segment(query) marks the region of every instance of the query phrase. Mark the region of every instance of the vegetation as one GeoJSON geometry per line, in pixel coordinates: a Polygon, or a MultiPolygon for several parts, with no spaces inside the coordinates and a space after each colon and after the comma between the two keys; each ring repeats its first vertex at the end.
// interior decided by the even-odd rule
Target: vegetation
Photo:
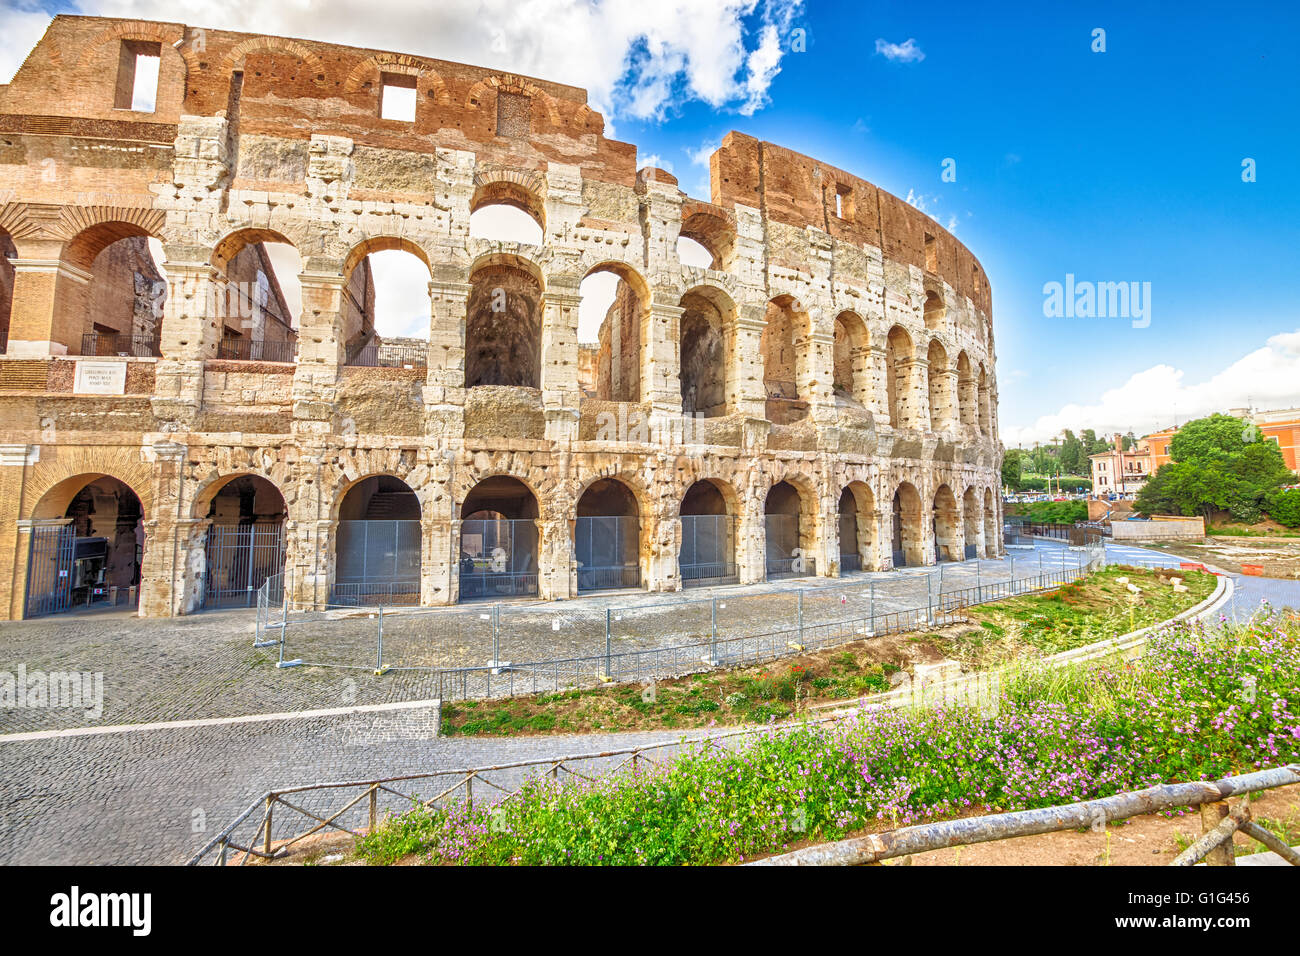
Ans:
{"type": "Polygon", "coordinates": [[[1088,507],[1085,501],[1039,501],[1012,505],[1007,508],[1008,513],[1023,517],[1034,523],[1046,523],[1073,524],[1080,521],[1086,521],[1088,516],[1088,507]]]}
{"type": "Polygon", "coordinates": [[[1134,662],[1049,670],[1026,669],[1006,683],[995,707],[891,711],[865,710],[832,724],[773,728],[727,747],[686,746],[676,759],[640,772],[622,771],[591,781],[533,778],[514,799],[492,808],[454,803],[435,809],[420,807],[386,821],[357,844],[361,859],[388,864],[412,856],[430,863],[497,864],[699,864],[736,861],[783,849],[795,841],[839,839],[851,833],[967,814],[1058,805],[1167,782],[1216,778],[1300,759],[1300,620],[1289,616],[1211,632],[1185,624],[1153,636],[1144,655],[1134,662]]]}
{"type": "Polygon", "coordinates": [[[967,610],[974,623],[933,633],[892,636],[854,642],[760,666],[710,672],[657,682],[653,686],[627,685],[491,700],[444,703],[440,720],[443,734],[496,736],[689,728],[763,722],[792,716],[809,703],[851,699],[888,691],[893,675],[909,668],[913,661],[954,659],[974,668],[1030,655],[1054,653],[1167,619],[1204,599],[1215,587],[1214,575],[1196,572],[1171,572],[1186,578],[1187,592],[1174,592],[1168,571],[1110,567],[1051,592],[1006,599],[967,610]],[[1117,579],[1125,576],[1142,591],[1135,599],[1117,579]]]}
{"type": "Polygon", "coordinates": [[[1287,469],[1278,445],[1261,439],[1254,425],[1232,416],[1217,414],[1189,423],[1177,432],[1170,443],[1171,462],[1162,466],[1139,491],[1135,504],[1138,511],[1146,515],[1159,514],[1201,515],[1208,521],[1216,512],[1227,511],[1236,520],[1251,523],[1259,521],[1267,504],[1300,523],[1300,516],[1291,509],[1300,509],[1300,502],[1281,490],[1283,485],[1295,481],[1295,475],[1287,469]]]}

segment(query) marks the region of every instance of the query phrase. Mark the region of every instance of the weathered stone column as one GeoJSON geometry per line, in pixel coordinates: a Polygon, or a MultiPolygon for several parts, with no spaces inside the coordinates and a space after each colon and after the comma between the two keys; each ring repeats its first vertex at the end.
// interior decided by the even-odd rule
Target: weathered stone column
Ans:
{"type": "MultiPolygon", "coordinates": [[[[161,441],[145,448],[144,453],[153,463],[151,496],[154,510],[144,521],[145,540],[140,575],[139,617],[168,617],[186,613],[184,598],[186,591],[194,588],[194,571],[189,564],[191,545],[189,535],[194,529],[194,520],[183,509],[183,473],[188,450],[185,445],[169,441],[161,441]]],[[[203,575],[201,565],[197,576],[203,575]]]]}
{"type": "Polygon", "coordinates": [[[169,262],[167,266],[167,293],[160,333],[161,358],[156,366],[152,407],[157,417],[183,427],[194,424],[202,407],[204,387],[204,360],[216,356],[224,322],[217,287],[217,274],[209,262],[195,261],[169,262]]]}
{"type": "Polygon", "coordinates": [[[929,422],[928,360],[918,357],[900,364],[900,380],[897,384],[900,389],[900,403],[902,410],[902,427],[924,431],[928,430],[929,422]]]}
{"type": "Polygon", "coordinates": [[[816,560],[817,564],[816,569],[817,576],[826,577],[841,577],[840,561],[839,516],[838,500],[821,498],[817,524],[818,536],[816,560]]]}
{"type": "Polygon", "coordinates": [[[206,575],[207,567],[206,554],[207,534],[212,522],[207,518],[194,518],[186,517],[176,522],[175,538],[178,549],[174,590],[176,596],[177,614],[190,614],[202,609],[204,593],[207,586],[206,575]]]}
{"type": "Polygon", "coordinates": [[[547,440],[555,442],[571,442],[577,437],[580,396],[578,380],[578,342],[577,329],[580,298],[577,284],[561,284],[558,277],[552,277],[543,299],[543,316],[541,336],[541,390],[547,440]]]}
{"type": "Polygon", "coordinates": [[[723,337],[730,354],[726,380],[727,404],[730,412],[761,420],[766,419],[766,389],[764,383],[761,338],[766,322],[764,304],[740,306],[723,331],[723,337]]]}
{"type": "Polygon", "coordinates": [[[681,541],[682,529],[676,501],[663,503],[661,508],[644,517],[641,536],[642,564],[644,577],[643,586],[649,592],[666,592],[682,590],[678,563],[681,541]]]}
{"type": "Polygon", "coordinates": [[[736,538],[736,559],[740,584],[760,583],[766,580],[766,531],[763,499],[752,495],[743,495],[740,500],[741,512],[737,519],[736,538]]]}
{"type": "Polygon", "coordinates": [[[868,350],[872,372],[871,388],[872,398],[873,418],[875,425],[898,426],[892,420],[888,392],[888,349],[882,345],[871,345],[868,350]]]}
{"type": "Polygon", "coordinates": [[[465,341],[468,300],[473,287],[469,283],[449,278],[441,278],[430,282],[431,313],[427,376],[423,394],[426,435],[440,444],[456,443],[463,438],[463,409],[465,402],[465,341]]]}
{"type": "Polygon", "coordinates": [[[956,413],[958,400],[958,376],[954,369],[946,368],[941,370],[930,369],[930,374],[938,381],[937,390],[940,396],[940,421],[932,421],[932,431],[955,435],[958,431],[958,417],[956,413]]]}
{"type": "Polygon", "coordinates": [[[568,517],[551,517],[537,520],[538,538],[538,579],[539,596],[546,600],[562,600],[577,596],[573,584],[576,577],[572,544],[572,527],[568,517]]]}
{"type": "Polygon", "coordinates": [[[311,271],[304,270],[299,277],[302,296],[302,312],[299,320],[298,353],[292,388],[294,435],[302,438],[327,436],[332,432],[338,394],[339,369],[345,360],[345,344],[343,340],[342,317],[347,281],[341,273],[341,264],[334,268],[328,263],[313,262],[311,271]]]}
{"type": "Polygon", "coordinates": [[[797,359],[796,366],[798,395],[810,403],[810,418],[820,426],[833,425],[837,419],[833,389],[834,339],[833,332],[825,330],[821,311],[818,307],[811,312],[808,322],[811,330],[801,336],[796,325],[793,345],[797,359]]]}
{"type": "MultiPolygon", "coordinates": [[[[25,444],[0,445],[0,555],[8,556],[0,565],[0,594],[8,596],[0,607],[0,617],[11,620],[21,619],[24,614],[32,522],[21,514],[25,468],[39,453],[39,449],[25,444]]],[[[31,509],[34,503],[26,506],[31,509]]]]}
{"type": "Polygon", "coordinates": [[[656,290],[642,323],[641,364],[642,402],[650,407],[650,435],[664,441],[674,433],[668,425],[683,414],[680,375],[680,352],[681,318],[685,310],[674,302],[667,301],[675,295],[675,289],[668,293],[656,290]]]}
{"type": "Polygon", "coordinates": [[[10,261],[14,274],[11,315],[6,355],[14,358],[72,354],[80,354],[82,333],[87,330],[87,292],[93,274],[59,258],[56,244],[18,242],[14,242],[20,257],[10,261]],[[30,252],[48,252],[49,256],[33,257],[30,252]]]}

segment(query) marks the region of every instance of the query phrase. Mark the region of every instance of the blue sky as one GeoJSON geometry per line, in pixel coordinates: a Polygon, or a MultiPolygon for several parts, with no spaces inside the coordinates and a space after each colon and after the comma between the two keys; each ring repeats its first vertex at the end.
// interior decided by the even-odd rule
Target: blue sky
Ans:
{"type": "Polygon", "coordinates": [[[1003,440],[1049,440],[1060,428],[1148,431],[1175,420],[1249,403],[1261,408],[1300,406],[1300,52],[1300,5],[1288,3],[839,3],[832,0],[717,0],[369,0],[359,20],[357,0],[325,0],[268,6],[261,0],[85,0],[73,5],[0,0],[0,82],[26,54],[54,10],[145,17],[375,46],[516,70],[586,87],[616,136],[672,169],[690,194],[707,197],[707,151],[733,128],[818,157],[914,202],[960,238],[984,264],[992,283],[1003,440]],[[1043,286],[1069,274],[1081,281],[1150,283],[1150,325],[1139,329],[1127,318],[1045,318],[1043,286]],[[1241,181],[1245,158],[1256,160],[1257,182],[1241,181]],[[956,161],[956,182],[939,177],[945,157],[956,161]],[[1096,28],[1105,30],[1105,53],[1092,52],[1096,28]]]}

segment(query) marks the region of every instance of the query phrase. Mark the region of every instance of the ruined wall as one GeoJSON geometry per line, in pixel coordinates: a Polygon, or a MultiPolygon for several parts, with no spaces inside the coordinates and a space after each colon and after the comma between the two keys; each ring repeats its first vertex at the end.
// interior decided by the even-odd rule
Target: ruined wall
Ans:
{"type": "MultiPolygon", "coordinates": [[[[639,581],[649,590],[681,588],[682,501],[695,482],[710,481],[733,529],[732,561],[743,584],[765,578],[765,500],[783,480],[799,494],[800,537],[821,575],[838,575],[842,547],[869,569],[892,567],[895,530],[911,562],[933,562],[935,502],[943,504],[943,548],[997,552],[999,462],[996,371],[988,284],[975,258],[931,219],[859,178],[735,132],[711,158],[712,203],[686,197],[670,173],[635,166],[635,147],[607,139],[582,90],[507,73],[383,51],[211,30],[184,25],[58,16],[0,99],[0,232],[14,237],[13,302],[8,350],[0,362],[0,555],[25,555],[35,521],[61,520],[76,489],[104,474],[127,483],[143,507],[142,614],[185,614],[199,606],[212,487],[236,475],[263,477],[284,496],[286,571],[295,600],[324,603],[333,593],[341,502],[370,475],[402,481],[419,503],[419,602],[438,605],[460,599],[460,510],[481,482],[511,475],[529,489],[537,536],[537,593],[551,600],[577,595],[573,524],[583,492],[597,482],[619,482],[637,504],[639,581]],[[210,307],[216,287],[266,272],[265,243],[290,242],[303,260],[295,362],[217,354],[227,322],[210,307]],[[83,332],[121,314],[134,288],[87,301],[96,256],[124,238],[137,251],[149,236],[164,243],[167,285],[156,353],[103,360],[77,354],[83,332]],[[429,340],[371,343],[375,288],[366,255],[391,248],[410,252],[430,267],[429,340]],[[150,115],[115,106],[122,50],[154,42],[162,58],[157,107],[150,115]],[[495,201],[523,208],[543,226],[541,246],[470,237],[470,213],[495,201]],[[582,279],[604,269],[622,279],[596,349],[577,344],[582,279]],[[378,117],[384,82],[415,83],[417,106],[412,123],[378,117]],[[710,269],[682,265],[677,237],[699,240],[715,257],[710,269]],[[853,543],[838,540],[845,489],[857,505],[853,543]],[[902,488],[909,504],[895,525],[891,504],[902,488]],[[850,395],[832,388],[851,372],[850,395]]],[[[0,561],[0,588],[10,616],[21,616],[27,569],[22,559],[0,561]]],[[[271,310],[288,309],[272,281],[271,310]]]]}

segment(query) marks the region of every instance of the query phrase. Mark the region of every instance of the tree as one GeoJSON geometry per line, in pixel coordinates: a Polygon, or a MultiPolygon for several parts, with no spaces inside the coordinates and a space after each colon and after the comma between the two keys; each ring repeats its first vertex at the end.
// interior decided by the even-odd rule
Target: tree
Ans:
{"type": "Polygon", "coordinates": [[[1289,528],[1300,527],[1300,488],[1278,489],[1269,494],[1266,500],[1267,511],[1272,519],[1289,528]]]}
{"type": "Polygon", "coordinates": [[[1161,467],[1147,482],[1137,496],[1136,509],[1143,514],[1169,513],[1202,516],[1209,520],[1216,511],[1227,511],[1236,521],[1253,522],[1260,520],[1265,503],[1281,485],[1295,479],[1286,467],[1279,447],[1274,442],[1261,440],[1257,429],[1240,419],[1220,414],[1190,422],[1176,434],[1170,445],[1171,462],[1161,467]]]}
{"type": "Polygon", "coordinates": [[[1021,452],[1017,449],[1008,449],[1005,454],[1001,467],[1002,483],[1011,490],[1019,490],[1022,474],[1021,452]]]}

